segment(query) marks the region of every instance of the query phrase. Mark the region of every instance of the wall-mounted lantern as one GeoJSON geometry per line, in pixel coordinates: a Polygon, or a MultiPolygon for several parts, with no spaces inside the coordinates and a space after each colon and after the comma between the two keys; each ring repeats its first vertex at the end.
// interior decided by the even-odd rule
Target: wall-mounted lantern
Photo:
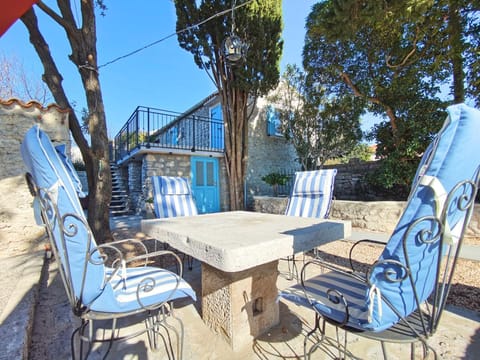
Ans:
{"type": "Polygon", "coordinates": [[[226,37],[223,42],[222,47],[223,53],[228,63],[233,64],[240,60],[245,58],[247,47],[237,35],[233,34],[226,37]]]}
{"type": "Polygon", "coordinates": [[[234,0],[232,6],[232,22],[231,33],[226,37],[222,43],[222,48],[223,56],[225,57],[227,64],[232,65],[245,58],[248,47],[242,40],[240,37],[235,34],[235,19],[234,12],[236,4],[236,0],[234,0]]]}

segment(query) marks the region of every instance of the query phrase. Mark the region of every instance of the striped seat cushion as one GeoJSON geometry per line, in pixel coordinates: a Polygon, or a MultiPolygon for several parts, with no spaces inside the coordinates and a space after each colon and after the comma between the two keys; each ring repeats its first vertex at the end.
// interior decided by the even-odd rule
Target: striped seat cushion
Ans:
{"type": "Polygon", "coordinates": [[[192,192],[187,179],[182,177],[153,176],[152,180],[154,199],[154,205],[155,213],[158,218],[163,218],[183,216],[192,216],[198,214],[197,208],[193,196],[192,192]]]}
{"type": "Polygon", "coordinates": [[[313,306],[319,313],[338,323],[342,323],[346,320],[346,326],[357,328],[361,328],[367,321],[368,309],[365,300],[365,294],[368,288],[366,283],[346,274],[334,271],[329,271],[306,280],[304,283],[305,288],[299,283],[280,292],[279,296],[300,306],[309,307],[313,306]],[[346,302],[340,300],[340,293],[346,302]],[[327,294],[329,290],[333,290],[328,297],[327,294]],[[345,303],[348,307],[348,312],[345,306],[345,303]]]}
{"type": "Polygon", "coordinates": [[[291,216],[307,217],[324,218],[328,217],[329,212],[333,196],[333,191],[335,178],[337,171],[336,169],[321,169],[323,170],[298,172],[296,174],[291,196],[287,206],[286,215],[291,216]]]}
{"type": "MultiPolygon", "coordinates": [[[[110,282],[111,286],[107,288],[104,292],[91,306],[91,310],[99,312],[120,313],[134,311],[140,307],[151,307],[163,302],[170,301],[181,298],[189,297],[196,301],[196,294],[187,282],[174,273],[164,269],[146,266],[147,267],[126,268],[116,273],[110,282]]],[[[112,269],[107,269],[107,273],[109,276],[112,269]]]]}

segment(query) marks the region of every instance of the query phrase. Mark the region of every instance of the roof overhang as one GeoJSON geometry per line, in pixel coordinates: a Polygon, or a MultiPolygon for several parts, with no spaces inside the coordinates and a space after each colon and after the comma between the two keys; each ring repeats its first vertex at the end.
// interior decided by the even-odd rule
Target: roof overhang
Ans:
{"type": "Polygon", "coordinates": [[[1,37],[18,18],[19,18],[33,6],[38,0],[16,0],[12,1],[4,1],[1,7],[0,16],[0,35],[1,37]]]}

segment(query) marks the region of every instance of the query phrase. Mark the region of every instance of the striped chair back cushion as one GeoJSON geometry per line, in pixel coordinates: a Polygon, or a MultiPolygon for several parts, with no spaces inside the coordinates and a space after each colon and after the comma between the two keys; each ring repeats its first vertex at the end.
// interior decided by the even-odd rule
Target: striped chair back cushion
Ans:
{"type": "Polygon", "coordinates": [[[333,196],[333,191],[335,178],[337,171],[336,169],[324,169],[320,170],[297,172],[295,175],[295,179],[291,195],[287,206],[286,215],[291,216],[307,217],[324,218],[328,217],[333,196]]]}
{"type": "Polygon", "coordinates": [[[198,213],[191,189],[187,179],[182,177],[162,176],[153,176],[152,180],[154,199],[154,205],[155,213],[158,218],[162,218],[197,215],[198,213]]]}

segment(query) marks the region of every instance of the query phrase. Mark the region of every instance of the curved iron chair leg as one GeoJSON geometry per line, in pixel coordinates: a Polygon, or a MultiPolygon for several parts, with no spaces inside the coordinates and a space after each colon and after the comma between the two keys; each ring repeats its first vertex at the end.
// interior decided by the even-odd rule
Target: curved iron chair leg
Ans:
{"type": "Polygon", "coordinates": [[[348,332],[346,331],[344,331],[344,337],[343,354],[343,358],[342,355],[342,348],[340,344],[339,332],[339,328],[337,327],[335,327],[336,333],[336,338],[338,354],[338,359],[344,359],[346,358],[347,346],[347,336],[348,332]]]}
{"type": "MultiPolygon", "coordinates": [[[[145,323],[147,328],[147,333],[150,347],[153,352],[160,350],[158,337],[161,336],[163,340],[166,350],[171,342],[162,335],[160,333],[160,326],[164,329],[169,339],[170,337],[169,329],[175,333],[176,341],[176,359],[183,359],[184,326],[182,321],[174,315],[173,305],[171,305],[169,310],[163,308],[155,315],[150,316],[145,319],[145,323]],[[170,317],[174,318],[180,325],[180,331],[177,330],[176,327],[168,323],[170,317]],[[168,310],[169,314],[164,313],[168,310]]],[[[174,350],[170,348],[172,355],[174,350]]]]}
{"type": "MultiPolygon", "coordinates": [[[[115,319],[112,319],[112,325],[111,334],[108,347],[104,356],[103,355],[103,359],[106,359],[113,345],[114,338],[115,334],[116,328],[117,319],[113,318],[115,319]]],[[[92,323],[92,332],[93,330],[93,321],[92,323]]]]}
{"type": "MultiPolygon", "coordinates": [[[[159,332],[159,328],[161,325],[161,320],[158,319],[159,315],[160,314],[150,314],[144,320],[150,348],[153,352],[155,352],[159,350],[159,342],[158,337],[161,336],[159,332]]],[[[166,342],[164,339],[164,344],[166,344],[166,342]]]]}
{"type": "Polygon", "coordinates": [[[175,333],[177,340],[177,355],[179,360],[183,360],[183,354],[184,332],[184,328],[183,323],[179,318],[175,316],[174,312],[173,303],[170,308],[170,317],[176,320],[178,323],[180,327],[180,331],[177,331],[177,330],[174,326],[169,324],[168,321],[169,318],[167,317],[164,322],[164,326],[171,330],[175,333]]]}
{"type": "Polygon", "coordinates": [[[286,258],[288,267],[288,274],[286,279],[288,280],[299,279],[298,273],[298,269],[296,263],[295,255],[293,255],[286,258]]]}
{"type": "MultiPolygon", "coordinates": [[[[433,348],[428,344],[426,340],[422,339],[420,339],[421,345],[422,343],[423,353],[423,359],[426,359],[429,355],[431,350],[432,354],[433,352],[434,358],[435,360],[438,358],[437,354],[434,348],[433,348]]],[[[413,354],[412,357],[413,359],[413,354]]]]}
{"type": "MultiPolygon", "coordinates": [[[[84,335],[86,327],[89,325],[91,325],[89,320],[82,319],[82,322],[80,326],[76,329],[74,331],[71,336],[71,345],[72,359],[75,360],[75,337],[78,333],[79,341],[79,353],[80,359],[84,360],[83,352],[83,348],[84,344],[83,344],[85,337],[84,335]]],[[[88,345],[88,350],[86,354],[85,359],[87,359],[91,351],[92,344],[91,339],[91,334],[89,334],[88,345]]]]}
{"type": "MultiPolygon", "coordinates": [[[[431,350],[432,354],[433,352],[434,358],[436,360],[437,358],[437,354],[434,348],[430,347],[427,342],[423,339],[420,339],[419,342],[420,342],[422,346],[423,354],[422,359],[427,359],[431,350]]],[[[381,343],[382,351],[384,360],[388,360],[388,356],[386,346],[386,342],[384,341],[380,341],[381,343]]],[[[410,343],[411,349],[410,356],[411,360],[415,360],[415,344],[418,342],[412,342],[410,343]]]]}
{"type": "MultiPolygon", "coordinates": [[[[72,358],[72,360],[75,360],[75,337],[80,330],[83,325],[83,321],[82,319],[82,324],[72,332],[71,339],[70,338],[71,343],[70,343],[72,358]]],[[[81,346],[81,338],[80,340],[80,348],[81,346]]]]}
{"type": "Polygon", "coordinates": [[[193,257],[192,257],[188,255],[187,254],[186,259],[188,267],[188,268],[191,272],[193,268],[193,261],[194,261],[193,257]]]}
{"type": "Polygon", "coordinates": [[[315,323],[311,331],[310,331],[305,335],[303,344],[304,350],[304,360],[310,359],[310,352],[311,354],[313,348],[316,347],[316,344],[311,347],[307,353],[307,343],[309,338],[317,332],[317,330],[319,331],[321,335],[321,339],[319,339],[318,344],[323,341],[325,326],[325,320],[323,320],[322,324],[322,328],[320,328],[320,317],[318,313],[315,313],[315,323]]]}
{"type": "Polygon", "coordinates": [[[388,360],[386,345],[384,341],[381,341],[381,346],[384,360],[388,360]]]}

